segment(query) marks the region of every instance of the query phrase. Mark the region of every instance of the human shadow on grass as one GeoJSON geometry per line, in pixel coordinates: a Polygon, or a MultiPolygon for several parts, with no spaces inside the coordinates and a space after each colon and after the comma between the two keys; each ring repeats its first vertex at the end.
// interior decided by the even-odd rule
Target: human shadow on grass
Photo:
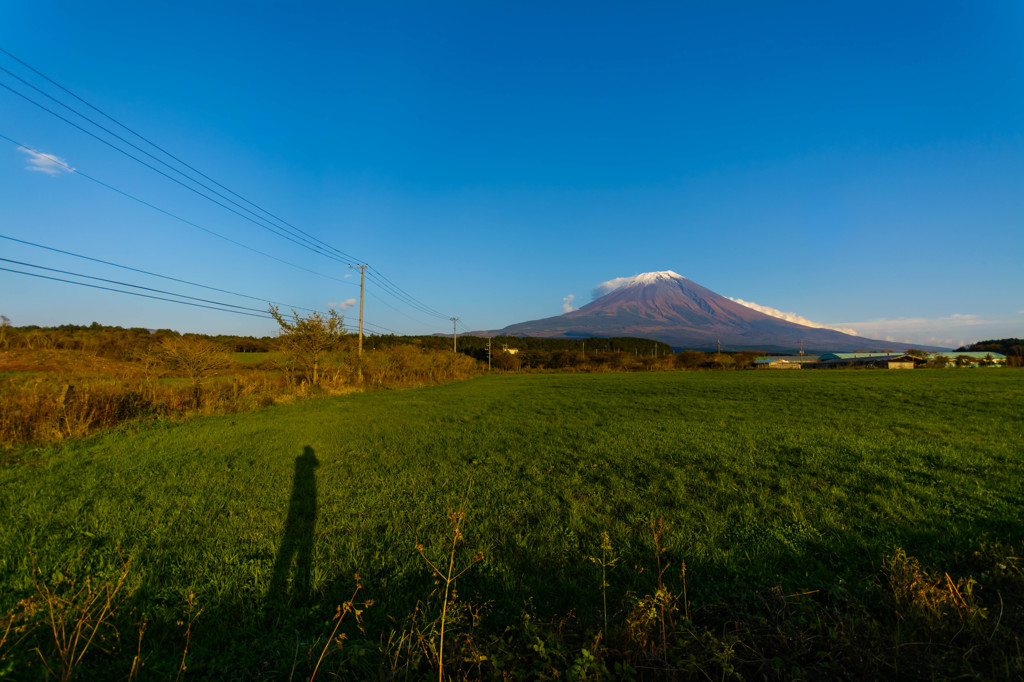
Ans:
{"type": "Polygon", "coordinates": [[[300,456],[296,458],[292,492],[285,524],[285,534],[278,552],[270,585],[265,599],[269,603],[280,603],[305,604],[309,601],[314,547],[314,536],[318,510],[317,497],[316,468],[320,465],[311,446],[306,446],[300,456]],[[289,576],[292,576],[289,590],[289,576]]]}

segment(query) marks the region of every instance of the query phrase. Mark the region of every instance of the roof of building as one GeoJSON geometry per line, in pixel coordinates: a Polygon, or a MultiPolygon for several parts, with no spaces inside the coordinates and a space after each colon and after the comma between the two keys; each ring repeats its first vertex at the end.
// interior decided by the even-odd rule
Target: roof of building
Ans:
{"type": "Polygon", "coordinates": [[[872,353],[835,353],[823,355],[816,365],[821,366],[858,365],[871,365],[896,362],[916,362],[922,359],[903,353],[880,354],[872,353]]]}
{"type": "Polygon", "coordinates": [[[851,353],[848,352],[844,353],[827,353],[818,357],[819,361],[832,360],[849,360],[863,358],[875,358],[880,359],[903,356],[906,353],[882,352],[877,352],[851,353]]]}

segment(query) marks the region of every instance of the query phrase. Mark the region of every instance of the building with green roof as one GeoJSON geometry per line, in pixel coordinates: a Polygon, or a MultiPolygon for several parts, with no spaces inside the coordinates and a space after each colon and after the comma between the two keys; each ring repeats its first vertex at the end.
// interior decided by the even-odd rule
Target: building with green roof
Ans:
{"type": "Polygon", "coordinates": [[[935,361],[939,357],[946,357],[946,368],[965,367],[998,367],[1005,366],[1006,358],[1003,354],[987,351],[951,351],[947,353],[923,353],[920,357],[903,353],[865,352],[853,352],[827,353],[819,356],[815,367],[820,368],[847,367],[852,366],[894,368],[911,368],[935,361]]]}

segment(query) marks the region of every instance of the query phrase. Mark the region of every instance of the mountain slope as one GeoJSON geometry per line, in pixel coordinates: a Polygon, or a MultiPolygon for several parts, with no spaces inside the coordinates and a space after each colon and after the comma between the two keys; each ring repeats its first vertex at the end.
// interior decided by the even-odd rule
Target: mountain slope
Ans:
{"type": "Polygon", "coordinates": [[[807,352],[838,352],[868,349],[903,350],[915,344],[867,339],[828,329],[809,327],[770,316],[734,302],[671,271],[643,274],[619,280],[617,288],[581,308],[559,316],[510,325],[496,333],[505,335],[551,337],[634,336],[663,341],[674,348],[712,349],[720,342],[723,350],[756,349],[775,352],[791,352],[796,350],[802,341],[807,352]]]}

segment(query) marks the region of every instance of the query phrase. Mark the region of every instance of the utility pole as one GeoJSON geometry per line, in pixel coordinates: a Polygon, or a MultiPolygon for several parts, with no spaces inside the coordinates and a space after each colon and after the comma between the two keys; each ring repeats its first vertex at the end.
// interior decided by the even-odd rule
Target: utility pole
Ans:
{"type": "Polygon", "coordinates": [[[457,323],[460,319],[453,317],[449,319],[453,322],[453,353],[458,351],[456,349],[457,329],[457,323]]]}
{"type": "Polygon", "coordinates": [[[491,368],[491,337],[488,337],[488,369],[490,372],[491,368]]]}
{"type": "Polygon", "coordinates": [[[800,359],[801,367],[802,367],[804,360],[804,355],[803,342],[804,341],[800,340],[800,359]]]}
{"type": "Polygon", "coordinates": [[[366,264],[356,266],[348,265],[348,268],[353,269],[359,269],[361,273],[360,290],[359,323],[358,355],[362,356],[363,336],[363,312],[364,290],[366,264]]]}

